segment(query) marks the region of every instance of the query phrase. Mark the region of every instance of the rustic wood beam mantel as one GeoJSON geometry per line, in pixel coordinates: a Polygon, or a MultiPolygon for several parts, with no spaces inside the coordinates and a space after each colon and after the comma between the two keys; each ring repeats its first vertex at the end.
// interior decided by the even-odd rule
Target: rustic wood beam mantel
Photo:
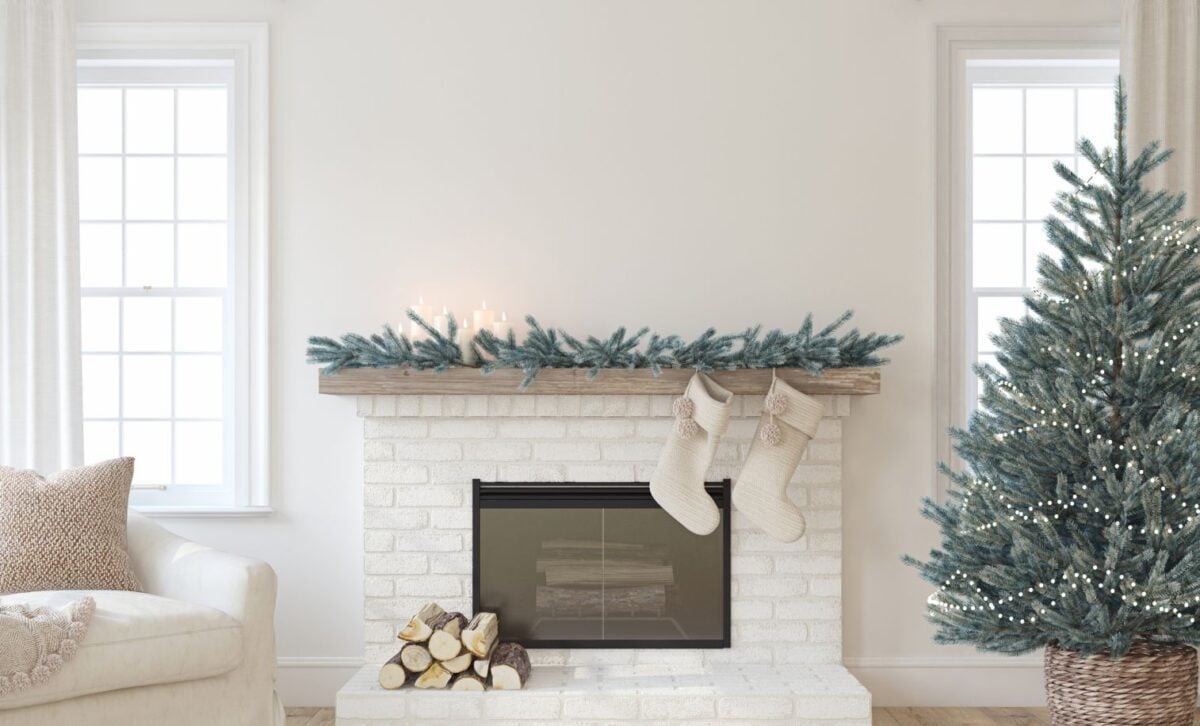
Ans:
{"type": "MultiPolygon", "coordinates": [[[[400,368],[346,369],[335,374],[319,376],[319,393],[334,395],[398,395],[421,394],[506,395],[525,393],[551,395],[680,395],[694,371],[687,369],[664,369],[657,378],[649,369],[605,369],[594,379],[587,379],[587,369],[543,369],[527,389],[518,388],[525,375],[516,369],[502,369],[486,375],[474,368],[454,368],[441,373],[400,368]]],[[[846,368],[830,369],[819,375],[813,375],[801,369],[781,368],[775,372],[784,381],[803,392],[816,395],[871,395],[880,392],[880,370],[876,368],[846,368]]],[[[715,371],[710,374],[717,382],[736,395],[763,395],[769,389],[772,373],[771,369],[744,369],[729,371],[715,371]]]]}

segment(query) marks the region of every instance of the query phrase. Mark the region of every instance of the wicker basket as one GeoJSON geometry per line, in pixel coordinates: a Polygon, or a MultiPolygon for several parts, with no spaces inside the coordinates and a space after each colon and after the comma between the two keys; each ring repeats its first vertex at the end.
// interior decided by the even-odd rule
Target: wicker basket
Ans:
{"type": "Polygon", "coordinates": [[[1197,702],[1197,651],[1191,646],[1137,642],[1124,657],[1114,661],[1105,654],[1086,656],[1051,645],[1045,648],[1045,679],[1047,702],[1051,723],[1057,726],[1192,726],[1197,702]]]}

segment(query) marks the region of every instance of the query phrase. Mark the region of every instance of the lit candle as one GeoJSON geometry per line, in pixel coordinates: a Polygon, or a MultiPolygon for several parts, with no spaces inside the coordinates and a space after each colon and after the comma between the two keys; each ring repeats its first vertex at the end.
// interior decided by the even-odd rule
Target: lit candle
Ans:
{"type": "MultiPolygon", "coordinates": [[[[432,311],[432,307],[423,303],[423,296],[419,296],[419,300],[417,304],[411,306],[411,310],[423,320],[427,323],[431,323],[432,311]]],[[[410,339],[415,340],[420,340],[429,336],[424,329],[414,321],[413,321],[410,327],[410,339]]]]}
{"type": "Polygon", "coordinates": [[[458,331],[458,342],[464,365],[473,365],[477,362],[471,343],[474,336],[470,327],[468,319],[463,318],[461,326],[458,331]]]}
{"type": "Polygon", "coordinates": [[[473,327],[475,331],[487,330],[491,330],[492,326],[495,321],[495,312],[487,309],[486,301],[483,301],[480,309],[474,311],[473,318],[473,327]]]}
{"type": "Polygon", "coordinates": [[[448,336],[449,320],[448,311],[445,305],[443,307],[442,314],[433,316],[433,326],[437,332],[444,336],[448,336]]]}
{"type": "Polygon", "coordinates": [[[501,339],[506,339],[509,333],[512,328],[512,324],[508,321],[506,312],[502,312],[500,320],[493,323],[492,328],[494,335],[501,339]]]}

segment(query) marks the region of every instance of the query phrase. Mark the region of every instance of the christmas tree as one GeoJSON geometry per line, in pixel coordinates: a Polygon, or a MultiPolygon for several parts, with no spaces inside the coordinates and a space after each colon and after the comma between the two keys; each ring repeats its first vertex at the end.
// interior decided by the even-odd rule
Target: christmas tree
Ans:
{"type": "Polygon", "coordinates": [[[953,484],[946,504],[925,501],[924,514],[939,525],[942,543],[924,562],[907,558],[936,589],[928,603],[938,642],[970,642],[985,650],[1019,654],[1048,644],[1085,653],[1105,652],[1119,658],[1137,641],[1200,643],[1200,414],[1200,336],[1200,263],[1196,222],[1178,220],[1185,196],[1142,188],[1146,176],[1171,155],[1153,143],[1131,157],[1126,142],[1126,101],[1119,81],[1116,94],[1116,148],[1100,151],[1086,139],[1077,148],[1095,172],[1078,175],[1059,163],[1055,169],[1070,187],[1058,196],[1044,229],[1058,254],[1039,259],[1040,292],[1026,297],[1027,317],[1000,322],[998,366],[978,366],[982,384],[981,405],[964,430],[953,431],[955,446],[967,468],[959,473],[943,467],[953,484]]]}

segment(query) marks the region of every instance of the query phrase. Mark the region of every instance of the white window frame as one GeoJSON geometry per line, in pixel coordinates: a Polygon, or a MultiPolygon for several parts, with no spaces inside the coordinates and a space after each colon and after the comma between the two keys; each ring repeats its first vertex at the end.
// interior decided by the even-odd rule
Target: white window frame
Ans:
{"type": "MultiPolygon", "coordinates": [[[[975,357],[976,322],[975,295],[969,288],[971,264],[969,239],[971,172],[969,135],[971,131],[970,98],[973,62],[988,61],[999,67],[1003,61],[1044,61],[1051,67],[1055,62],[1116,59],[1119,55],[1120,28],[1116,25],[1074,27],[990,27],[940,26],[937,31],[935,184],[936,188],[936,377],[934,391],[935,425],[935,461],[946,463],[958,471],[964,464],[954,451],[948,428],[965,426],[975,400],[975,381],[972,367],[975,357]]],[[[930,496],[944,502],[948,479],[935,469],[930,496]]],[[[1002,75],[1004,70],[997,68],[987,72],[1002,75]]]]}
{"type": "Polygon", "coordinates": [[[218,505],[172,501],[163,505],[135,506],[140,512],[160,516],[234,516],[270,514],[268,334],[268,210],[267,179],[268,129],[268,31],[266,23],[80,23],[75,31],[79,64],[102,60],[177,59],[192,61],[207,59],[232,60],[234,77],[230,105],[232,110],[231,235],[233,309],[226,319],[233,322],[233,381],[232,446],[232,491],[228,502],[218,505]]]}

